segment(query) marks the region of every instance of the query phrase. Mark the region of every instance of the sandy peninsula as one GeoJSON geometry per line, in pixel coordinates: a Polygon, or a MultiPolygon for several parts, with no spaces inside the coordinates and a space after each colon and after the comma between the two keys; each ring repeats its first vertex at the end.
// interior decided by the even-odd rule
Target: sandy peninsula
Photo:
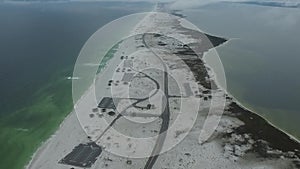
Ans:
{"type": "Polygon", "coordinates": [[[89,88],[75,106],[75,111],[70,113],[53,136],[39,148],[26,168],[31,169],[56,169],[101,168],[114,169],[118,168],[127,169],[151,168],[160,169],[202,168],[213,169],[217,168],[240,169],[275,169],[300,168],[300,143],[285,133],[273,126],[261,117],[243,107],[220,87],[213,76],[213,71],[208,69],[203,59],[205,52],[225,43],[227,39],[206,34],[186,27],[181,21],[182,15],[170,15],[165,13],[171,13],[166,5],[161,4],[156,7],[157,12],[150,13],[133,29],[132,34],[118,45],[117,50],[109,61],[108,66],[98,74],[94,85],[89,88]],[[95,142],[102,150],[93,163],[80,163],[80,159],[68,156],[77,145],[95,142]],[[209,137],[201,142],[200,138],[208,118],[219,119],[217,127],[209,137]],[[176,125],[178,116],[183,118],[186,123],[176,125]],[[130,136],[130,139],[124,139],[114,131],[130,136]],[[109,98],[117,98],[114,105],[109,104],[109,98]],[[148,138],[142,142],[137,138],[148,138]],[[223,115],[217,112],[224,109],[223,115]],[[132,124],[128,121],[140,122],[132,124]],[[197,109],[193,109],[199,102],[197,109]],[[185,115],[181,117],[183,111],[185,115]],[[106,106],[105,110],[102,106],[106,106]]]}

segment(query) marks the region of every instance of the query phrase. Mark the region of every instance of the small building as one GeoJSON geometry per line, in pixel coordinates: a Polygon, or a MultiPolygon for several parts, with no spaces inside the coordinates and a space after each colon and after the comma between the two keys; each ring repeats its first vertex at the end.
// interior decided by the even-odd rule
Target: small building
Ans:
{"type": "Polygon", "coordinates": [[[61,160],[58,162],[62,164],[70,165],[78,167],[88,168],[92,166],[92,164],[94,164],[97,159],[97,158],[102,152],[102,148],[99,146],[94,142],[90,142],[85,144],[80,144],[77,146],[68,154],[61,160]]]}
{"type": "Polygon", "coordinates": [[[116,105],[118,101],[118,99],[114,98],[116,99],[109,97],[104,97],[104,99],[103,97],[101,101],[98,105],[98,108],[107,109],[116,109],[115,103],[116,105]]]}

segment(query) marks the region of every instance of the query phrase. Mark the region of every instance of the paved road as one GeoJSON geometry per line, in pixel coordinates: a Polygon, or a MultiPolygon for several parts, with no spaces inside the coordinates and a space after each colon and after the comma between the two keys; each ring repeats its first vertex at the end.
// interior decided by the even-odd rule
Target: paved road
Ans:
{"type": "MultiPolygon", "coordinates": [[[[118,114],[118,115],[107,127],[97,138],[95,141],[96,142],[98,142],[107,131],[115,124],[117,120],[121,118],[126,111],[128,109],[132,107],[141,108],[143,108],[136,105],[144,101],[149,99],[155,95],[159,91],[160,87],[159,83],[153,78],[146,74],[142,72],[138,71],[136,71],[142,74],[146,77],[153,81],[156,85],[156,91],[154,93],[147,97],[139,99],[135,99],[136,101],[132,104],[126,107],[123,111],[118,114]]],[[[131,99],[133,98],[129,98],[127,99],[131,99]]]]}
{"type": "MultiPolygon", "coordinates": [[[[164,69],[164,78],[163,76],[164,81],[164,85],[162,89],[164,93],[166,98],[166,99],[162,101],[166,101],[163,113],[161,114],[162,122],[162,123],[156,143],[152,151],[151,155],[148,159],[144,168],[145,169],[152,169],[152,168],[156,161],[162,149],[167,135],[167,131],[169,126],[170,117],[169,100],[168,82],[168,78],[167,67],[164,63],[163,61],[162,61],[164,69]]],[[[142,38],[144,44],[146,48],[147,48],[156,56],[160,59],[162,58],[158,56],[147,44],[145,40],[145,36],[147,35],[151,36],[154,34],[144,34],[142,38]]]]}
{"type": "MultiPolygon", "coordinates": [[[[160,127],[159,135],[156,141],[156,143],[152,151],[151,155],[148,159],[144,168],[145,169],[152,169],[152,168],[156,161],[163,147],[169,126],[170,116],[169,99],[168,82],[168,78],[167,65],[163,64],[164,69],[164,73],[163,77],[164,81],[164,85],[162,89],[165,95],[166,99],[161,100],[167,103],[162,103],[164,106],[165,104],[163,112],[160,117],[162,120],[161,129],[160,127]]],[[[145,75],[146,77],[155,82],[157,89],[155,93],[154,93],[149,97],[144,98],[140,99],[137,99],[137,101],[130,105],[126,108],[123,110],[125,110],[131,107],[134,107],[139,103],[148,99],[157,93],[160,87],[158,82],[154,79],[146,74],[142,72],[139,72],[145,75]]],[[[100,139],[114,124],[119,118],[121,118],[123,113],[121,112],[109,125],[104,131],[96,140],[96,142],[100,140],[100,139]]],[[[142,38],[145,46],[147,48],[157,57],[161,60],[161,59],[156,53],[152,51],[151,47],[148,46],[145,40],[145,36],[148,35],[152,36],[154,34],[144,34],[142,38]]],[[[164,63],[163,61],[161,62],[164,63]]]]}

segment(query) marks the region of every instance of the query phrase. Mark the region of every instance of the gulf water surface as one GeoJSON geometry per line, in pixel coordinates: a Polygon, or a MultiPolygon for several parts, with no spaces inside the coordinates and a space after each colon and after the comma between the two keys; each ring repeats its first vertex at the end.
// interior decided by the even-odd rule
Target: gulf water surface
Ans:
{"type": "Polygon", "coordinates": [[[62,121],[72,110],[72,89],[71,80],[67,80],[67,76],[72,76],[74,64],[81,49],[84,44],[92,34],[107,23],[125,15],[152,10],[154,4],[142,3],[98,2],[38,2],[30,3],[26,2],[14,3],[10,3],[0,2],[0,108],[0,143],[1,147],[0,156],[0,168],[19,169],[23,168],[37,148],[56,131],[62,121]]]}
{"type": "Polygon", "coordinates": [[[227,83],[227,88],[229,92],[247,107],[257,112],[282,129],[295,136],[300,139],[300,128],[299,124],[300,114],[300,76],[300,47],[300,9],[296,8],[284,8],[250,5],[223,3],[219,3],[190,10],[184,10],[184,14],[187,15],[187,19],[204,31],[217,35],[231,39],[227,44],[217,49],[225,70],[227,83]]]}
{"type": "MultiPolygon", "coordinates": [[[[81,48],[89,37],[102,26],[111,21],[125,15],[152,10],[154,4],[142,3],[96,2],[83,3],[79,2],[57,3],[24,3],[18,4],[0,3],[0,108],[0,144],[2,145],[0,153],[0,168],[20,169],[26,164],[37,147],[53,133],[65,117],[72,109],[71,81],[65,78],[72,75],[73,67],[81,48]]],[[[188,15],[187,19],[206,32],[229,38],[235,38],[225,45],[217,48],[226,72],[228,91],[245,105],[261,114],[278,126],[299,138],[300,134],[299,119],[300,87],[299,70],[300,59],[299,55],[300,51],[300,13],[299,9],[265,7],[237,4],[227,4],[221,3],[190,10],[185,10],[183,14],[188,15]]]]}

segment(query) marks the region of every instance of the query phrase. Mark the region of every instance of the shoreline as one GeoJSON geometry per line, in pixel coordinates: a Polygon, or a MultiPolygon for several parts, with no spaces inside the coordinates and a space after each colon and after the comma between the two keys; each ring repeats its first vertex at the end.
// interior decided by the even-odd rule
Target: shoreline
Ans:
{"type": "MultiPolygon", "coordinates": [[[[255,114],[262,118],[270,125],[275,128],[279,130],[290,137],[290,138],[299,143],[300,143],[300,139],[297,138],[288,132],[278,126],[277,126],[265,117],[259,114],[259,113],[244,105],[234,96],[227,90],[227,83],[225,83],[226,87],[226,89],[221,85],[220,84],[219,80],[217,77],[217,73],[215,73],[213,66],[208,63],[206,58],[211,50],[215,50],[217,54],[218,53],[217,49],[220,47],[224,47],[234,40],[239,40],[239,38],[230,38],[228,39],[220,35],[221,36],[214,34],[204,31],[203,31],[194,25],[197,29],[196,30],[204,33],[209,35],[225,39],[227,41],[203,53],[203,59],[202,59],[206,67],[209,68],[208,72],[211,72],[213,76],[213,79],[218,88],[219,88],[225,92],[229,97],[233,98],[233,100],[232,101],[236,103],[241,107],[244,109],[254,113],[255,114]]],[[[188,29],[193,29],[193,28],[186,25],[182,22],[180,22],[181,26],[188,29]]],[[[225,79],[226,81],[226,74],[224,71],[225,79]]],[[[221,62],[222,66],[223,66],[222,62],[221,62]]],[[[219,58],[220,61],[222,60],[219,58]]]]}
{"type": "MultiPolygon", "coordinates": [[[[213,67],[213,66],[210,65],[205,58],[207,57],[207,54],[210,51],[204,52],[203,56],[203,60],[205,64],[205,66],[207,66],[213,74],[214,80],[219,89],[225,90],[223,91],[234,100],[231,100],[236,103],[241,107],[244,109],[249,111],[264,119],[268,124],[275,128],[279,130],[290,137],[290,138],[299,143],[300,143],[300,140],[298,139],[287,131],[284,131],[286,130],[280,128],[280,127],[273,123],[265,117],[259,114],[259,113],[244,105],[233,95],[226,89],[225,89],[221,86],[213,67]]],[[[218,46],[213,49],[209,49],[212,50],[217,50],[218,47],[223,47],[229,43],[231,41],[236,39],[229,39],[229,40],[222,44],[218,46]]]]}
{"type": "MultiPolygon", "coordinates": [[[[42,154],[44,150],[48,149],[47,148],[47,147],[55,137],[56,136],[61,132],[63,126],[66,124],[73,114],[75,114],[77,121],[80,125],[82,125],[80,121],[78,120],[78,116],[76,112],[75,113],[75,108],[82,100],[88,93],[88,92],[93,86],[94,85],[90,85],[75,102],[72,99],[73,107],[72,111],[67,114],[64,118],[63,120],[57,128],[56,130],[49,138],[42,142],[30,157],[30,160],[25,164],[23,168],[26,169],[30,169],[35,162],[36,161],[39,159],[40,154],[42,154]]],[[[108,61],[102,69],[101,67],[101,70],[105,69],[107,67],[107,63],[109,63],[109,59],[108,61]]],[[[140,24],[147,16],[151,14],[151,13],[147,15],[137,24],[140,24]]],[[[88,134],[84,131],[83,131],[86,136],[88,134]]],[[[128,36],[131,36],[131,32],[130,32],[128,36]]],[[[136,29],[137,25],[136,26],[132,29],[136,29]]],[[[106,55],[110,52],[108,51],[107,51],[106,55]]],[[[91,83],[95,83],[95,78],[94,81],[91,83]]],[[[118,49],[118,45],[116,48],[118,49]]],[[[99,73],[98,71],[97,75],[99,73]]]]}
{"type": "MultiPolygon", "coordinates": [[[[69,118],[70,117],[73,115],[74,115],[74,111],[71,111],[64,119],[62,123],[60,124],[58,128],[52,136],[43,143],[42,144],[33,155],[32,158],[26,167],[26,168],[30,168],[33,161],[34,163],[36,159],[39,158],[39,153],[40,153],[47,148],[48,145],[57,134],[60,133],[61,128],[62,128],[69,118]]],[[[209,71],[208,69],[208,73],[213,73],[214,76],[212,78],[216,84],[218,88],[222,90],[231,97],[233,98],[232,103],[235,103],[242,108],[251,112],[260,117],[258,114],[251,110],[250,110],[244,106],[235,99],[228,91],[223,89],[222,86],[220,86],[218,81],[216,77],[216,73],[215,73],[213,68],[211,66],[209,71]]],[[[269,125],[277,130],[278,130],[289,136],[288,134],[275,127],[269,123],[266,119],[262,117],[267,123],[265,124],[269,125]]],[[[204,66],[208,66],[210,65],[206,63],[204,57],[206,53],[210,50],[207,51],[203,53],[203,58],[201,59],[204,63],[204,66]]],[[[83,94],[77,102],[78,104],[81,100],[81,98],[85,95],[83,94]]],[[[227,40],[229,41],[219,46],[221,46],[228,43],[231,40],[227,40]]],[[[297,139],[298,143],[300,142],[297,139]]],[[[75,116],[77,117],[77,113],[75,116]]],[[[218,47],[213,48],[214,49],[218,47]]],[[[85,91],[84,93],[86,93],[85,91]]],[[[74,106],[76,106],[75,104],[74,106]]],[[[79,122],[80,124],[80,121],[79,122]]]]}
{"type": "Polygon", "coordinates": [[[60,131],[60,130],[64,124],[65,124],[67,120],[74,112],[74,110],[72,110],[64,119],[58,127],[56,131],[46,140],[42,142],[41,143],[39,146],[32,155],[31,154],[30,160],[24,167],[24,169],[29,169],[31,166],[43,151],[44,150],[48,147],[47,146],[60,131]]]}
{"type": "MultiPolygon", "coordinates": [[[[222,35],[213,34],[206,31],[204,31],[200,29],[195,25],[192,25],[199,29],[197,30],[206,34],[222,38],[226,39],[227,41],[218,46],[203,53],[203,61],[205,64],[205,66],[209,68],[212,72],[214,76],[213,77],[215,78],[213,78],[217,86],[223,90],[224,90],[225,93],[233,99],[232,101],[236,103],[241,107],[244,109],[249,111],[255,114],[263,119],[270,125],[275,128],[279,130],[288,136],[293,140],[299,143],[300,145],[300,138],[298,138],[295,136],[294,136],[287,131],[281,128],[274,123],[271,122],[268,118],[261,115],[256,111],[244,105],[233,95],[227,90],[227,83],[225,83],[226,87],[226,89],[224,89],[220,83],[214,70],[213,66],[208,63],[207,62],[206,58],[210,50],[216,50],[217,54],[218,53],[217,48],[222,47],[226,47],[227,44],[234,40],[238,40],[241,38],[230,38],[228,39],[226,38],[222,35]]],[[[185,24],[181,22],[179,23],[184,27],[190,29],[194,29],[185,24]]],[[[225,77],[226,80],[226,74],[224,71],[225,77]]],[[[184,10],[181,11],[184,13],[184,10]]],[[[219,60],[221,61],[220,57],[219,60]]]]}

